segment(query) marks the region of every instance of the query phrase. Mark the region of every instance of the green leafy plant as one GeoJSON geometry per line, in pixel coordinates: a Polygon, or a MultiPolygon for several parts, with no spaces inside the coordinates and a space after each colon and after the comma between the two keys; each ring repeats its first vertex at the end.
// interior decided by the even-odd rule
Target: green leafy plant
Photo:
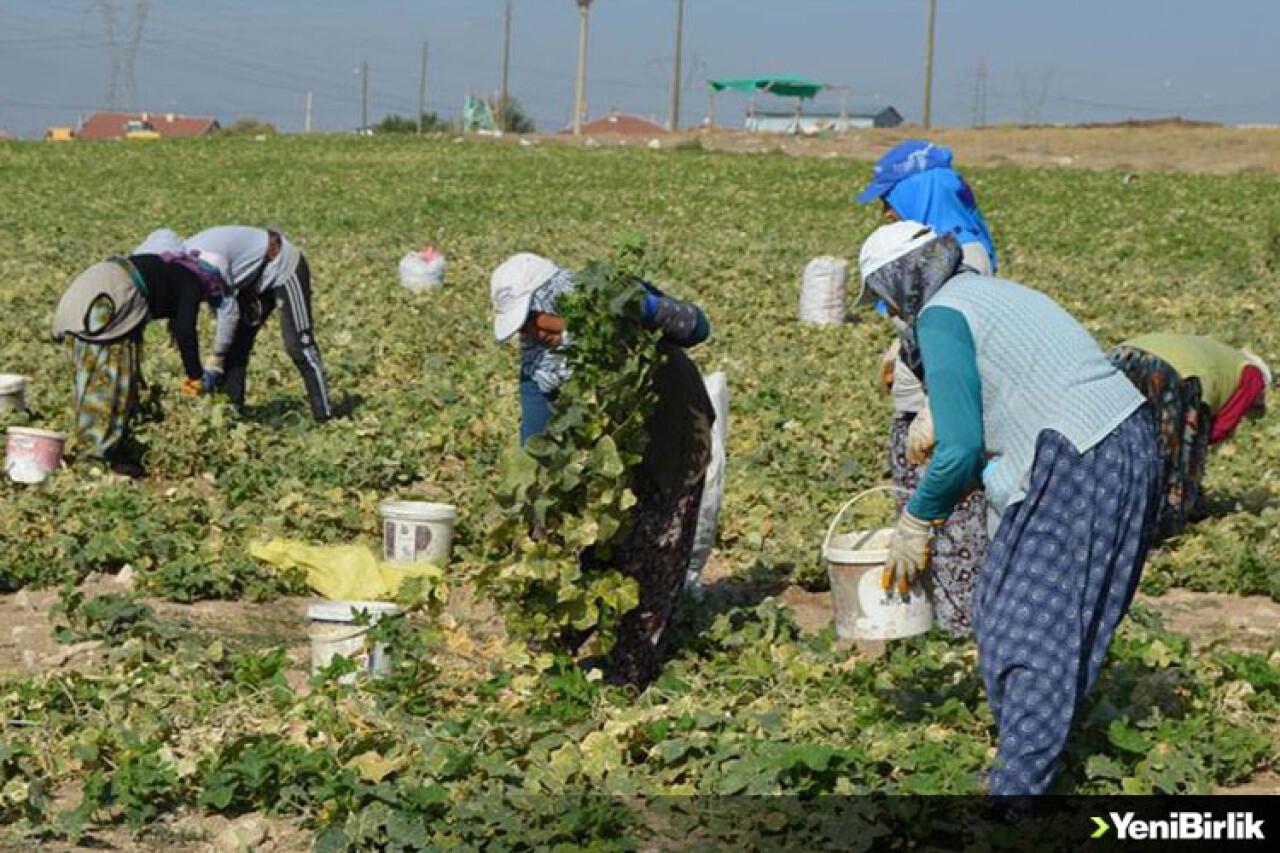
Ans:
{"type": "Polygon", "coordinates": [[[575,276],[576,289],[562,296],[559,307],[571,339],[564,352],[573,375],[558,392],[549,429],[512,454],[507,478],[497,498],[505,513],[490,534],[490,544],[499,561],[481,576],[484,584],[507,609],[509,626],[541,644],[557,644],[571,632],[590,636],[589,650],[597,653],[609,650],[617,620],[638,603],[637,586],[608,565],[612,550],[629,532],[629,511],[637,502],[630,483],[631,470],[642,459],[647,441],[646,420],[653,407],[652,376],[660,360],[655,333],[640,326],[644,290],[634,272],[643,258],[643,247],[633,242],[623,245],[613,263],[592,263],[575,276]]]}

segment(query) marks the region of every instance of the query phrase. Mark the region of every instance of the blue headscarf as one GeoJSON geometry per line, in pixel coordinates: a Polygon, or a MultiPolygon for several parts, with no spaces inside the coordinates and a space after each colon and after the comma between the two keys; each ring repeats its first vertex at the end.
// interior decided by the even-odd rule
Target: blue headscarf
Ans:
{"type": "Polygon", "coordinates": [[[953,234],[961,245],[976,242],[983,245],[991,262],[993,273],[998,267],[997,257],[987,224],[978,208],[973,192],[960,175],[949,167],[938,167],[912,174],[899,181],[884,195],[884,199],[903,220],[916,221],[931,226],[941,234],[953,234]]]}

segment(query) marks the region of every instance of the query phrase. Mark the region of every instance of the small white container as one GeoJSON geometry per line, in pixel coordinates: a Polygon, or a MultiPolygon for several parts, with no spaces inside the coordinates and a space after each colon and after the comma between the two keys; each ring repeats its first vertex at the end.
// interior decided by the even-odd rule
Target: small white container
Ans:
{"type": "Polygon", "coordinates": [[[62,433],[30,428],[10,427],[7,431],[7,442],[4,469],[12,481],[27,484],[36,484],[42,482],[60,465],[67,437],[62,433]]]}
{"type": "Polygon", "coordinates": [[[387,562],[410,563],[430,563],[443,568],[449,562],[454,528],[457,518],[457,509],[453,505],[411,501],[382,503],[380,511],[383,522],[383,557],[387,562]]]}
{"type": "Polygon", "coordinates": [[[376,678],[389,674],[390,664],[384,644],[371,642],[367,636],[370,628],[382,616],[401,612],[401,608],[390,603],[370,601],[347,601],[313,604],[308,607],[308,617],[310,621],[311,661],[313,675],[328,667],[335,656],[351,657],[357,665],[357,671],[341,678],[341,683],[353,683],[361,676],[376,678]],[[368,612],[369,624],[356,625],[357,614],[368,612]]]}
{"type": "Polygon", "coordinates": [[[26,377],[14,374],[0,373],[0,412],[11,411],[26,411],[25,397],[26,377]]]}
{"type": "Polygon", "coordinates": [[[888,550],[893,534],[892,527],[837,535],[833,532],[839,520],[851,506],[865,496],[885,489],[881,488],[866,491],[845,504],[832,521],[823,544],[823,556],[827,561],[837,636],[847,639],[883,640],[898,639],[926,633],[933,624],[933,607],[927,589],[921,584],[912,585],[904,595],[896,588],[886,591],[881,587],[881,571],[888,557],[888,550]]]}

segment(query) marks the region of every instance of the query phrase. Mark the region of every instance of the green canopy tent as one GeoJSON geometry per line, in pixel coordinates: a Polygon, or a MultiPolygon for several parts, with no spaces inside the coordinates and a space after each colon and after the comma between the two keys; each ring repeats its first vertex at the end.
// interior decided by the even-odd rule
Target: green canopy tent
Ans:
{"type": "MultiPolygon", "coordinates": [[[[743,92],[755,95],[760,93],[796,99],[796,109],[797,127],[803,101],[814,97],[827,87],[823,84],[805,78],[785,77],[767,77],[763,78],[725,79],[709,81],[711,90],[711,118],[714,125],[714,109],[715,95],[722,91],[729,90],[743,92]]],[[[749,114],[754,113],[754,97],[749,108],[749,114]]]]}

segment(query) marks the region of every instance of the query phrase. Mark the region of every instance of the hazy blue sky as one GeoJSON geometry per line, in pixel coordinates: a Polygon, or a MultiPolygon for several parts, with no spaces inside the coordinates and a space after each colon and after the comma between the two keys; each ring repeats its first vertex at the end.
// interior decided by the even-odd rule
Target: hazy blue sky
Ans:
{"type": "MultiPolygon", "coordinates": [[[[1268,0],[939,0],[934,106],[935,124],[966,125],[975,121],[977,69],[986,65],[987,122],[1035,120],[1072,122],[1174,115],[1233,123],[1280,123],[1280,1],[1268,0]]],[[[134,71],[138,108],[215,115],[225,123],[241,115],[258,115],[287,130],[301,129],[305,91],[314,91],[314,123],[325,129],[349,128],[359,122],[359,63],[370,61],[371,118],[394,112],[412,114],[416,106],[421,42],[430,40],[429,109],[456,116],[467,91],[490,91],[498,87],[502,0],[151,0],[134,71]]],[[[684,123],[698,122],[707,112],[706,78],[771,74],[805,76],[848,87],[851,109],[893,105],[911,121],[921,117],[927,0],[687,0],[684,123]]],[[[0,0],[0,128],[28,137],[104,104],[110,84],[112,56],[103,6],[115,7],[121,31],[138,0],[0,0]]],[[[592,17],[588,101],[592,115],[615,108],[664,118],[673,40],[675,0],[595,0],[592,17]]],[[[570,120],[578,17],[573,0],[515,0],[511,87],[543,130],[559,129],[570,120]]],[[[721,123],[741,123],[744,100],[722,96],[716,110],[721,123]]]]}

